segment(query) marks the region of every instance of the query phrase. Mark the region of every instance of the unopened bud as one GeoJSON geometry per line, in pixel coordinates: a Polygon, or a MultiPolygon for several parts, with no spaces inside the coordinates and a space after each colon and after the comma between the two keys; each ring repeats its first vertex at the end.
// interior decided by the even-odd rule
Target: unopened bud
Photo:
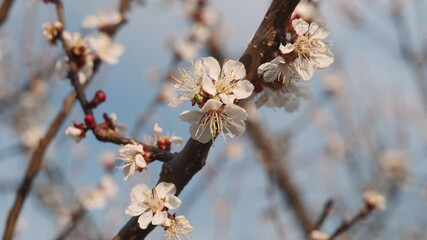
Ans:
{"type": "Polygon", "coordinates": [[[100,104],[106,100],[106,96],[105,92],[101,91],[103,90],[98,90],[95,94],[91,102],[91,105],[92,103],[93,107],[95,107],[100,104]]]}
{"type": "Polygon", "coordinates": [[[96,125],[96,121],[94,117],[92,117],[94,116],[89,114],[85,116],[84,121],[87,127],[90,128],[94,128],[96,125]]]}

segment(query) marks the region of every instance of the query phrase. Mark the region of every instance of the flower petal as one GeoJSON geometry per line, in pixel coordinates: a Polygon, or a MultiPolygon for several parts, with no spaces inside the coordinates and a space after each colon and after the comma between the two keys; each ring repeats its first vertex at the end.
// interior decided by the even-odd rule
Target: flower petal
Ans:
{"type": "Polygon", "coordinates": [[[204,113],[198,110],[194,110],[188,111],[189,110],[182,112],[179,117],[180,117],[180,119],[184,121],[192,124],[194,123],[198,123],[202,117],[203,117],[204,113]]]}
{"type": "Polygon", "coordinates": [[[165,201],[164,205],[169,209],[174,209],[178,208],[181,204],[181,200],[177,197],[172,195],[169,195],[165,201]]]}
{"type": "Polygon", "coordinates": [[[206,143],[212,140],[212,135],[211,135],[209,127],[201,128],[199,130],[199,124],[195,123],[197,124],[192,124],[190,127],[190,133],[192,138],[197,141],[202,143],[206,143]]]}
{"type": "Polygon", "coordinates": [[[243,80],[238,82],[237,83],[234,89],[233,88],[233,92],[237,99],[244,99],[250,97],[254,89],[254,87],[249,80],[243,80]]]}
{"type": "Polygon", "coordinates": [[[167,217],[167,213],[166,211],[162,211],[160,212],[156,212],[152,219],[152,224],[155,225],[162,225],[166,222],[168,218],[167,217]]]}
{"type": "Polygon", "coordinates": [[[292,21],[292,25],[298,35],[303,35],[307,32],[309,28],[309,24],[302,19],[303,18],[299,18],[292,21]]]}
{"type": "Polygon", "coordinates": [[[200,111],[204,113],[205,113],[212,110],[216,110],[220,108],[223,104],[221,101],[214,99],[209,99],[201,109],[200,111]]]}
{"type": "Polygon", "coordinates": [[[153,218],[153,212],[151,211],[146,211],[148,212],[144,212],[138,219],[138,222],[141,229],[146,229],[151,222],[153,218]]]}
{"type": "Polygon", "coordinates": [[[151,189],[149,189],[147,185],[143,184],[138,184],[132,188],[130,196],[131,201],[134,202],[132,201],[144,202],[146,198],[145,195],[150,194],[151,194],[151,189]]]}
{"type": "Polygon", "coordinates": [[[136,167],[137,165],[140,168],[146,168],[147,164],[145,160],[141,154],[137,154],[135,158],[136,167]]]}
{"type": "Polygon", "coordinates": [[[129,215],[130,216],[138,216],[142,214],[147,208],[143,203],[135,201],[132,201],[129,206],[125,209],[125,214],[129,215]]]}
{"type": "Polygon", "coordinates": [[[209,77],[213,80],[218,80],[219,76],[220,76],[221,70],[219,63],[215,58],[211,57],[205,57],[207,58],[202,58],[203,66],[204,64],[205,71],[209,77]]]}
{"type": "Polygon", "coordinates": [[[228,60],[224,63],[223,68],[223,72],[227,80],[231,81],[234,80],[239,80],[243,79],[246,75],[246,71],[244,66],[242,62],[232,60],[228,60]]]}
{"type": "Polygon", "coordinates": [[[155,188],[155,190],[159,198],[163,199],[164,198],[171,194],[172,195],[174,195],[176,192],[176,188],[174,184],[172,183],[160,182],[155,188]]]}
{"type": "Polygon", "coordinates": [[[279,49],[282,54],[286,54],[291,52],[295,50],[295,48],[293,44],[289,43],[288,42],[285,46],[281,44],[280,45],[279,49]]]}

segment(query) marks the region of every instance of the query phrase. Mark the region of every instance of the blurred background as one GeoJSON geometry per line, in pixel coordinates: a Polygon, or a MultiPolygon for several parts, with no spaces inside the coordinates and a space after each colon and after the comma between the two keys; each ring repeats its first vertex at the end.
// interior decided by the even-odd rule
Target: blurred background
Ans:
{"type": "MultiPolygon", "coordinates": [[[[355,215],[364,205],[362,194],[368,190],[375,190],[387,197],[387,208],[384,212],[376,211],[343,235],[340,239],[427,239],[427,98],[427,18],[424,13],[427,1],[421,0],[322,0],[304,2],[298,7],[301,15],[326,23],[331,32],[328,40],[336,61],[326,71],[318,71],[308,85],[310,98],[300,99],[299,107],[295,112],[263,107],[254,112],[264,131],[279,147],[275,167],[288,176],[299,195],[309,217],[314,222],[319,216],[325,203],[332,198],[334,206],[321,231],[332,233],[343,219],[355,215]]],[[[86,91],[89,97],[100,88],[107,93],[107,101],[96,109],[96,115],[116,113],[119,121],[128,127],[127,135],[143,139],[143,135],[152,135],[154,123],[159,123],[164,131],[189,139],[188,125],[179,119],[179,113],[191,107],[189,103],[174,109],[167,106],[168,93],[164,86],[179,66],[189,66],[191,58],[208,56],[219,52],[228,59],[239,59],[264,16],[270,2],[266,0],[209,0],[203,11],[207,32],[201,31],[194,13],[195,1],[161,0],[134,1],[126,14],[128,21],[118,32],[116,40],[125,46],[125,51],[117,65],[103,65],[86,91]]],[[[99,142],[90,134],[77,145],[63,133],[74,122],[82,122],[84,114],[77,104],[50,146],[18,222],[15,239],[111,239],[128,220],[123,211],[129,203],[130,188],[139,183],[155,186],[162,163],[156,162],[127,181],[123,181],[120,170],[109,172],[107,167],[119,146],[99,142]],[[115,184],[110,199],[89,205],[84,192],[99,185],[104,175],[112,175],[115,184]]],[[[60,79],[55,71],[55,61],[65,55],[60,47],[47,44],[41,30],[42,23],[57,21],[53,5],[28,0],[14,2],[7,20],[0,29],[0,232],[4,231],[6,219],[32,152],[61,107],[63,99],[73,89],[68,80],[60,79]]],[[[304,239],[301,224],[286,200],[284,189],[274,180],[277,173],[267,169],[251,136],[245,134],[233,140],[217,139],[209,154],[206,166],[193,179],[180,196],[183,203],[176,213],[185,215],[195,228],[192,239],[304,239]]],[[[89,35],[95,31],[81,28],[82,19],[100,9],[115,10],[118,4],[117,0],[65,1],[64,6],[67,29],[89,35]]],[[[161,239],[163,232],[158,228],[146,239],[161,239]]]]}

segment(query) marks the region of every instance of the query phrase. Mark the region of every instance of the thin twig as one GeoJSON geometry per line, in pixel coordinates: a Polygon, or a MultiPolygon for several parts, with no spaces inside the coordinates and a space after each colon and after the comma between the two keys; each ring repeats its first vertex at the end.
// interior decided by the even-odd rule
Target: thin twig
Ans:
{"type": "Polygon", "coordinates": [[[341,224],[333,233],[328,240],[332,240],[334,239],[343,233],[348,230],[357,223],[365,218],[370,215],[370,213],[376,208],[368,207],[370,206],[366,206],[363,209],[348,221],[344,220],[341,224]]]}
{"type": "Polygon", "coordinates": [[[322,212],[319,217],[315,224],[313,231],[314,230],[319,230],[322,226],[324,222],[329,215],[333,207],[334,203],[332,199],[331,199],[327,201],[324,206],[322,212]]]}

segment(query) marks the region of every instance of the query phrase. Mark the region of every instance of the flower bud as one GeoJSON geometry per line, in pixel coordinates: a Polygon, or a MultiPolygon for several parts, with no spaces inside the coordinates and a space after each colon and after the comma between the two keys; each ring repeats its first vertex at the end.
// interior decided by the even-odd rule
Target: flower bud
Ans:
{"type": "Polygon", "coordinates": [[[94,128],[96,125],[96,121],[94,117],[92,117],[94,116],[89,114],[85,116],[84,121],[87,127],[90,128],[94,128]]]}

